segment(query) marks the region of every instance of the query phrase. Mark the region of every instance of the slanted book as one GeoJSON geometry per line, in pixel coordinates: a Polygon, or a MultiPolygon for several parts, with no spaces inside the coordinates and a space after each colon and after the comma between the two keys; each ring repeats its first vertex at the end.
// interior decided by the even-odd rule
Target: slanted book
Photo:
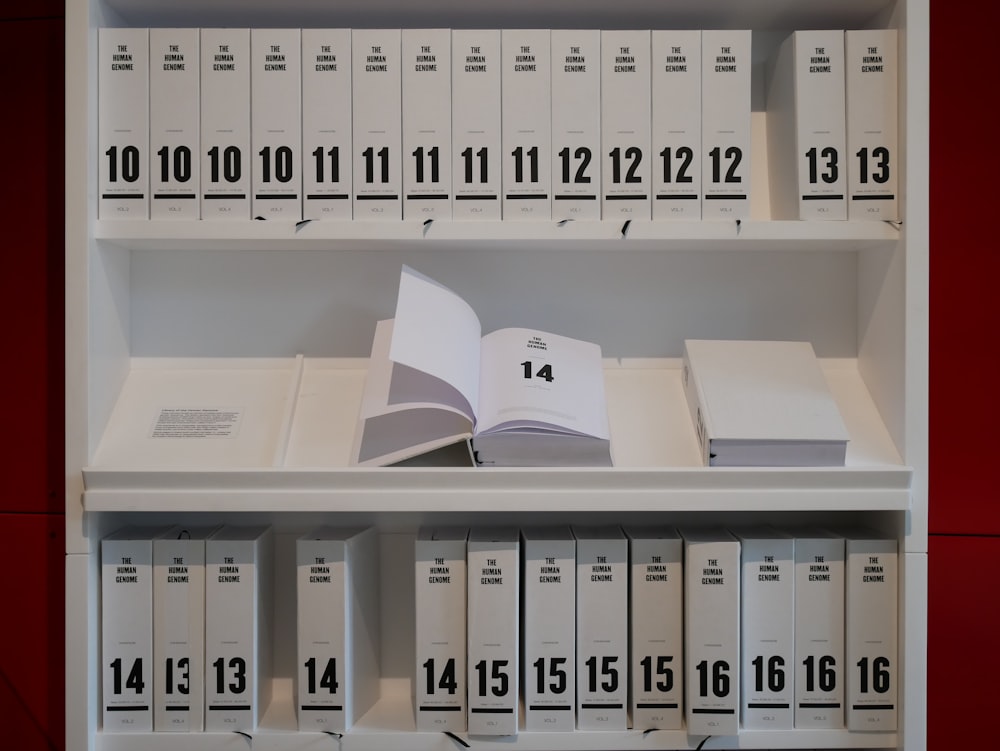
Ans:
{"type": "Polygon", "coordinates": [[[377,323],[352,456],[357,465],[384,466],[467,440],[475,464],[491,466],[610,466],[612,462],[600,346],[554,334],[520,328],[504,328],[483,336],[479,319],[471,307],[451,290],[405,266],[401,275],[395,318],[377,323]]]}

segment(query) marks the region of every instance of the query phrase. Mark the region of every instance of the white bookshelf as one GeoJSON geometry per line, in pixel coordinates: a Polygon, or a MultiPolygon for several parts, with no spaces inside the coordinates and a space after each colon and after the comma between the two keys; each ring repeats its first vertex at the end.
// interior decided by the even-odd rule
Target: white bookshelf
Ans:
{"type": "MultiPolygon", "coordinates": [[[[81,0],[66,7],[67,750],[224,751],[247,748],[246,738],[223,734],[103,734],[100,725],[99,538],[125,522],[156,521],[270,522],[277,532],[276,576],[290,579],[292,540],[315,523],[373,523],[381,529],[383,569],[405,575],[383,575],[382,700],[343,738],[296,732],[290,686],[294,662],[291,586],[277,587],[274,698],[252,740],[255,751],[454,749],[454,740],[414,731],[409,684],[412,661],[412,538],[421,523],[599,523],[861,522],[876,526],[900,540],[900,727],[896,733],[797,730],[712,738],[704,748],[923,749],[926,658],[928,251],[927,210],[928,1],[909,0],[576,0],[570,14],[562,0],[340,0],[81,0]],[[102,26],[384,26],[389,18],[396,27],[750,28],[754,31],[752,217],[740,223],[706,222],[431,223],[121,222],[97,221],[96,29],[102,26]],[[526,325],[598,342],[604,354],[615,468],[479,470],[436,463],[384,469],[353,468],[348,459],[375,320],[391,316],[401,263],[407,263],[454,289],[477,310],[485,330],[526,325]],[[900,28],[902,223],[770,221],[763,62],[792,28],[900,28]],[[813,343],[851,436],[845,468],[721,469],[702,467],[680,383],[681,342],[686,338],[806,339],[813,343]],[[221,440],[149,438],[161,409],[225,409],[239,415],[239,428],[221,440]]],[[[694,749],[702,739],[679,732],[519,734],[516,740],[471,740],[474,749],[694,749]]]]}

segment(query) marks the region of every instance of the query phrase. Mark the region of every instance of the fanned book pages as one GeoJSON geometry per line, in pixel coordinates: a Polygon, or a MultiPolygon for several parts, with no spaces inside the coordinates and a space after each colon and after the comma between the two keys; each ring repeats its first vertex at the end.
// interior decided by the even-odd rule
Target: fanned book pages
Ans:
{"type": "Polygon", "coordinates": [[[463,299],[442,285],[404,266],[401,275],[395,318],[377,323],[352,456],[357,465],[384,466],[467,440],[474,463],[489,466],[610,466],[612,462],[600,346],[550,333],[520,328],[504,328],[483,336],[477,315],[463,299]]]}

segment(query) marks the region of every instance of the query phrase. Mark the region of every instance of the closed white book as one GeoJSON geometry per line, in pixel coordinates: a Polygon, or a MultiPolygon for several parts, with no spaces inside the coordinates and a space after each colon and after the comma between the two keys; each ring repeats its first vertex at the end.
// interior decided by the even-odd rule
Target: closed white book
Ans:
{"type": "Polygon", "coordinates": [[[150,218],[155,219],[200,219],[200,34],[198,28],[154,28],[149,31],[150,59],[149,87],[150,151],[150,218]]]}
{"type": "Polygon", "coordinates": [[[451,138],[452,101],[451,72],[451,33],[449,29],[403,29],[401,33],[402,57],[402,93],[403,219],[422,221],[451,218],[452,145],[451,138]]]}
{"type": "Polygon", "coordinates": [[[205,731],[254,731],[270,700],[272,684],[271,668],[273,647],[271,637],[273,539],[271,529],[265,526],[242,527],[224,526],[206,540],[205,731]]]}
{"type": "Polygon", "coordinates": [[[674,528],[635,527],[626,529],[630,548],[630,709],[633,730],[681,729],[683,725],[684,654],[683,649],[683,541],[674,528]]]}
{"type": "Polygon", "coordinates": [[[747,218],[750,212],[751,168],[751,32],[747,30],[703,30],[702,35],[702,184],[703,193],[702,218],[712,220],[735,220],[747,218]]]}
{"type": "Polygon", "coordinates": [[[846,712],[848,729],[854,731],[893,731],[897,730],[899,683],[898,648],[898,547],[896,539],[889,539],[872,531],[852,531],[847,533],[846,546],[845,656],[848,674],[846,712]]]}
{"type": "Polygon", "coordinates": [[[154,647],[154,731],[197,732],[204,730],[204,700],[205,578],[205,541],[215,528],[183,528],[179,527],[153,541],[154,647]]]}
{"type": "Polygon", "coordinates": [[[565,526],[547,528],[522,528],[522,575],[523,579],[522,646],[522,667],[524,678],[525,729],[529,731],[572,731],[575,727],[575,690],[576,542],[571,530],[565,526]]]}
{"type": "Polygon", "coordinates": [[[100,28],[98,32],[98,112],[99,152],[98,219],[147,219],[149,214],[149,37],[147,28],[100,28]]]}
{"type": "Polygon", "coordinates": [[[600,220],[601,167],[601,79],[600,66],[601,34],[600,30],[553,29],[551,35],[552,197],[552,220],[600,220]]]}
{"type": "Polygon", "coordinates": [[[844,728],[844,672],[845,596],[844,538],[819,530],[804,530],[795,532],[795,728],[844,728]]]}
{"type": "Polygon", "coordinates": [[[577,541],[577,605],[576,618],[577,640],[577,725],[580,730],[624,731],[627,727],[628,671],[628,540],[619,526],[573,527],[577,541]]]}
{"type": "Polygon", "coordinates": [[[742,727],[746,729],[767,730],[787,730],[793,728],[794,676],[794,596],[795,590],[794,537],[767,527],[732,530],[741,541],[742,569],[742,641],[741,654],[743,682],[741,696],[742,727]]]}
{"type": "Polygon", "coordinates": [[[689,735],[737,735],[739,731],[740,679],[740,541],[725,530],[685,530],[681,532],[685,542],[685,617],[686,727],[689,735]]]}
{"type": "Polygon", "coordinates": [[[847,173],[844,53],[844,33],[838,30],[802,30],[791,33],[778,49],[771,63],[767,94],[767,125],[771,214],[773,219],[847,220],[847,173]]]}
{"type": "Polygon", "coordinates": [[[352,187],[352,82],[351,29],[302,29],[302,137],[303,219],[351,220],[353,212],[352,187]]]}
{"type": "Polygon", "coordinates": [[[705,465],[718,466],[842,466],[845,461],[848,433],[822,370],[809,342],[714,340],[686,340],[682,381],[705,465]]]}
{"type": "Polygon", "coordinates": [[[467,660],[467,551],[468,529],[455,527],[424,527],[419,530],[414,549],[415,567],[415,709],[417,730],[459,732],[467,730],[467,660]]]}
{"type": "Polygon", "coordinates": [[[251,32],[251,141],[253,157],[252,178],[252,215],[255,219],[297,221],[302,218],[301,42],[299,29],[278,29],[254,28],[251,32]]]}
{"type": "Polygon", "coordinates": [[[502,186],[503,192],[502,216],[504,220],[547,220],[551,218],[551,70],[550,33],[548,29],[503,29],[501,33],[501,101],[502,186]]]}
{"type": "Polygon", "coordinates": [[[401,84],[401,30],[397,29],[352,29],[352,81],[354,220],[398,220],[402,218],[402,186],[401,133],[402,123],[401,84]]]}
{"type": "Polygon", "coordinates": [[[153,655],[153,540],[168,531],[170,527],[136,526],[117,531],[101,541],[101,601],[102,723],[104,732],[147,732],[153,729],[154,664],[153,655]]]}
{"type": "Polygon", "coordinates": [[[499,220],[501,216],[501,35],[500,29],[484,30],[454,29],[452,33],[452,159],[454,199],[452,216],[457,220],[499,220]]]}
{"type": "Polygon", "coordinates": [[[846,53],[846,104],[848,175],[848,218],[852,220],[875,220],[896,221],[900,219],[898,192],[900,163],[898,124],[898,35],[896,29],[873,29],[869,30],[848,30],[845,35],[846,53]]]}
{"type": "Polygon", "coordinates": [[[475,528],[470,531],[467,551],[468,573],[468,731],[470,735],[516,735],[518,731],[519,692],[520,576],[519,531],[511,528],[475,528]]]}
{"type": "Polygon", "coordinates": [[[651,185],[652,171],[651,138],[651,39],[649,30],[603,30],[601,38],[602,176],[602,220],[647,220],[651,218],[651,185]]]}
{"type": "Polygon", "coordinates": [[[251,123],[250,82],[251,66],[249,29],[223,28],[202,28],[201,33],[201,217],[205,220],[246,220],[251,218],[251,123]]]}
{"type": "Polygon", "coordinates": [[[378,629],[372,627],[379,622],[379,540],[375,527],[340,529],[321,526],[296,540],[297,592],[297,681],[296,702],[299,731],[347,732],[378,699],[380,694],[379,648],[378,629]]]}
{"type": "Polygon", "coordinates": [[[702,151],[701,146],[701,100],[702,94],[701,71],[701,32],[697,30],[652,30],[652,68],[651,75],[652,97],[652,183],[653,189],[652,216],[653,220],[701,220],[702,151]]]}

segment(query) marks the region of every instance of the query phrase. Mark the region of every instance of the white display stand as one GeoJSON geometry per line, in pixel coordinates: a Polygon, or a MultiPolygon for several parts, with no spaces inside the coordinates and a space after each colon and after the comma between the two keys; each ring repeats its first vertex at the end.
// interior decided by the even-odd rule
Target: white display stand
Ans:
{"type": "MultiPolygon", "coordinates": [[[[100,722],[99,539],[127,523],[270,523],[276,532],[272,699],[253,738],[254,751],[452,749],[456,744],[441,734],[415,732],[410,686],[413,668],[413,575],[412,543],[419,525],[588,524],[865,524],[899,539],[900,724],[896,733],[831,730],[750,731],[709,741],[708,748],[925,750],[927,559],[928,161],[928,0],[828,0],[776,4],[771,0],[578,0],[571,15],[557,0],[428,0],[346,0],[334,4],[303,0],[82,0],[66,6],[66,464],[66,723],[68,751],[243,751],[248,741],[237,734],[104,734],[100,722]],[[741,222],[448,223],[313,222],[299,231],[291,222],[98,221],[97,30],[100,26],[379,27],[389,18],[402,27],[505,28],[749,28],[754,32],[752,216],[741,222]],[[350,468],[347,463],[375,320],[392,316],[400,265],[405,262],[445,284],[475,306],[486,330],[523,325],[599,343],[606,359],[614,469],[350,468]],[[899,28],[901,222],[771,222],[763,65],[787,31],[798,28],[899,28]],[[684,338],[804,339],[813,343],[851,435],[846,467],[817,469],[723,469],[702,467],[681,384],[680,357],[684,338]],[[342,739],[297,732],[291,687],[295,669],[294,539],[316,524],[377,526],[382,536],[382,699],[342,739]],[[201,431],[192,437],[153,438],[173,428],[167,410],[185,410],[201,431]]],[[[685,731],[521,733],[514,739],[473,741],[478,750],[693,749],[704,739],[685,731]]]]}

